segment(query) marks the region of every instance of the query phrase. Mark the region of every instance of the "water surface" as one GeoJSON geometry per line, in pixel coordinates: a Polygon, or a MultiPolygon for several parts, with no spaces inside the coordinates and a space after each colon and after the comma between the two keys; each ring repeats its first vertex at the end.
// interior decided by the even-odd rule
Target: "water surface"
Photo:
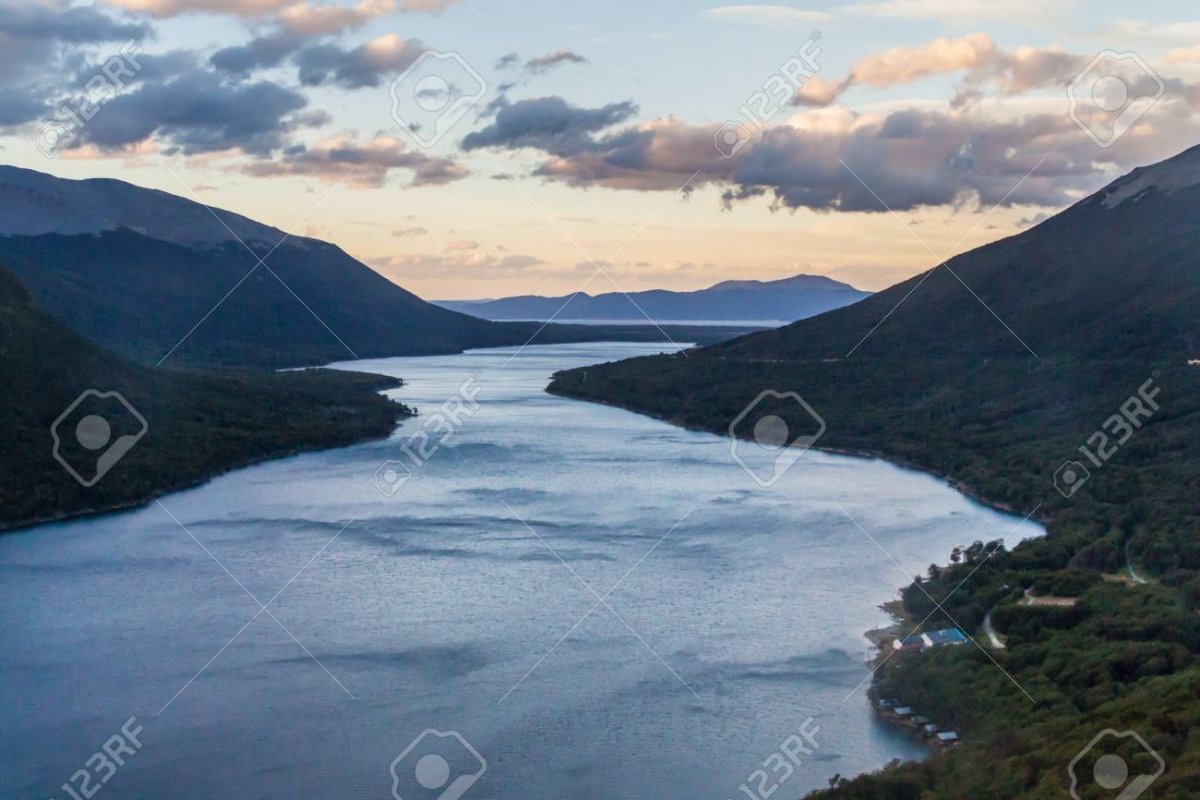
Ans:
{"type": "Polygon", "coordinates": [[[877,607],[912,575],[973,540],[1037,535],[1041,529],[975,505],[929,476],[872,461],[809,452],[769,490],[760,487],[730,459],[729,442],[612,408],[552,397],[542,391],[554,370],[658,351],[653,344],[592,344],[475,351],[457,356],[366,361],[344,366],[402,376],[409,384],[393,393],[423,410],[386,441],[285,459],[242,470],[136,511],[40,527],[0,538],[0,715],[0,797],[64,797],[59,788],[135,711],[144,724],[143,747],[103,788],[101,797],[390,798],[392,761],[422,730],[459,731],[487,760],[487,770],[466,798],[654,798],[694,800],[742,797],[737,788],[809,714],[817,717],[819,746],[775,796],[789,799],[843,776],[921,755],[917,745],[876,723],[864,694],[866,630],[884,621],[877,607]],[[391,497],[379,490],[376,474],[388,460],[404,461],[403,445],[468,378],[478,386],[479,409],[391,497]]]}

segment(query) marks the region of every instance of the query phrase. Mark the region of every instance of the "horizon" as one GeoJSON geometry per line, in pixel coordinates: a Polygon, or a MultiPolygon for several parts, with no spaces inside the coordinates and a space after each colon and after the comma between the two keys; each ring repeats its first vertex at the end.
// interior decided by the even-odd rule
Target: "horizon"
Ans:
{"type": "Polygon", "coordinates": [[[948,4],[934,0],[756,5],[675,2],[654,8],[625,3],[622,15],[566,9],[547,3],[510,10],[468,0],[336,4],[113,0],[91,5],[49,0],[12,5],[0,17],[0,36],[20,55],[0,76],[10,107],[0,126],[7,162],[63,178],[114,177],[227,209],[289,232],[326,239],[419,297],[464,300],[513,296],[699,289],[730,279],[773,280],[797,274],[824,275],[870,292],[886,288],[959,253],[1020,232],[1129,171],[1192,147],[1200,87],[1200,33],[1183,3],[1167,3],[1132,18],[1118,3],[1068,3],[1050,11],[1025,2],[1004,15],[980,0],[948,4]],[[1135,57],[1118,77],[1150,100],[1128,132],[1104,141],[1102,96],[1072,97],[1070,83],[1093,70],[1105,51],[1135,57]],[[101,86],[98,113],[61,142],[45,140],[45,130],[71,114],[63,104],[115,57],[137,67],[117,87],[101,86]],[[461,119],[442,132],[439,120],[406,129],[399,123],[423,115],[428,92],[460,92],[476,77],[483,82],[461,119]],[[426,47],[453,55],[457,76],[414,89],[403,81],[426,47]],[[788,99],[750,121],[764,86],[778,90],[781,66],[799,54],[801,74],[788,99]],[[712,136],[734,121],[737,153],[720,153],[712,136]]]}

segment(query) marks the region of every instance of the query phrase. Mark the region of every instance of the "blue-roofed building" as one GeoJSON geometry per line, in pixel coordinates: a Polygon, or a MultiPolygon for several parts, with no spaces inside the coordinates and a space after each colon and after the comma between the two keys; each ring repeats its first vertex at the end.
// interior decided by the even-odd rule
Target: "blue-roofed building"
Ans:
{"type": "Polygon", "coordinates": [[[894,649],[904,652],[920,651],[927,648],[963,644],[969,641],[966,635],[958,628],[949,628],[898,638],[892,642],[894,649]]]}
{"type": "Polygon", "coordinates": [[[928,641],[930,646],[957,645],[966,643],[968,639],[964,633],[958,628],[950,628],[930,632],[923,635],[928,641]]]}

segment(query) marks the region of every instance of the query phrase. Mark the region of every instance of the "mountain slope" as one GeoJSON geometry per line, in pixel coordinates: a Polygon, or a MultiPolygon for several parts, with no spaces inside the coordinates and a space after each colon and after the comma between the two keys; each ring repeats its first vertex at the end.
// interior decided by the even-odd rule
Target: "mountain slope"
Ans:
{"type": "Polygon", "coordinates": [[[1169,352],[1196,352],[1198,344],[1194,312],[1200,302],[1200,284],[1197,280],[1197,245],[1200,241],[1200,221],[1195,212],[1200,199],[1200,182],[1186,187],[1179,173],[1200,173],[1199,147],[1167,163],[1137,171],[1026,232],[950,259],[947,264],[901,283],[837,314],[731,343],[724,353],[786,358],[844,358],[853,349],[855,357],[942,357],[970,349],[982,355],[1028,354],[1022,340],[1036,353],[1054,357],[1154,356],[1169,352]],[[1162,192],[1151,188],[1159,177],[1168,183],[1162,192]]]}
{"type": "MultiPolygon", "coordinates": [[[[530,323],[494,323],[432,305],[385,279],[332,244],[304,237],[285,237],[283,232],[241,216],[158,191],[110,179],[66,180],[19,168],[0,166],[0,258],[25,284],[39,305],[80,334],[141,362],[156,363],[169,355],[172,363],[279,367],[315,364],[349,358],[448,353],[476,347],[522,345],[536,334],[539,342],[596,340],[602,333],[588,328],[530,323]]],[[[608,338],[635,339],[663,338],[644,330],[612,330],[608,338]]]]}
{"type": "MultiPolygon", "coordinates": [[[[10,273],[0,267],[0,416],[3,422],[4,457],[0,461],[0,528],[146,501],[158,493],[197,482],[247,463],[304,449],[341,446],[367,438],[387,436],[406,409],[377,393],[395,382],[378,376],[320,370],[282,373],[186,371],[138,366],[88,341],[36,308],[24,286],[10,273]],[[54,457],[54,422],[86,391],[119,392],[148,423],[144,436],[92,487],[84,487],[54,457]]],[[[65,419],[58,427],[61,455],[88,480],[106,448],[93,451],[80,447],[75,435],[78,414],[65,419]]],[[[100,408],[115,436],[137,420],[112,402],[100,408]]]]}
{"type": "Polygon", "coordinates": [[[859,301],[870,294],[823,276],[799,275],[774,281],[726,281],[702,290],[687,292],[656,290],[627,293],[613,292],[593,296],[584,293],[555,297],[529,295],[482,301],[437,301],[437,305],[490,320],[545,320],[553,317],[562,319],[646,322],[647,317],[659,323],[697,321],[791,321],[812,316],[859,301]]]}
{"type": "MultiPolygon", "coordinates": [[[[1200,367],[1187,363],[1200,357],[1200,149],[1135,172],[1028,232],[968,253],[853,306],[680,356],[637,359],[558,374],[550,391],[618,405],[724,435],[739,418],[738,436],[752,436],[755,421],[777,413],[788,425],[788,441],[820,432],[809,411],[798,403],[753,406],[761,391],[797,392],[825,423],[818,446],[879,455],[947,475],[977,496],[1048,520],[1048,536],[1008,551],[992,546],[972,562],[932,571],[902,593],[909,626],[926,619],[926,628],[958,626],[981,642],[982,619],[991,609],[1008,649],[985,654],[975,646],[890,660],[874,677],[874,697],[896,697],[964,737],[964,745],[921,764],[898,767],[837,786],[829,798],[974,797],[1042,798],[1063,796],[1067,763],[1103,728],[1138,730],[1171,766],[1153,787],[1155,797],[1188,797],[1200,790],[1200,743],[1180,732],[1179,721],[1200,716],[1200,503],[1200,367]],[[1020,599],[1025,589],[1080,598],[1069,612],[1025,611],[1020,599]],[[1126,553],[1156,581],[1130,586],[1114,578],[1127,567],[1126,553]],[[1063,477],[1067,462],[1078,463],[1074,483],[1063,477]]],[[[779,480],[804,480],[803,460],[779,480]]]]}

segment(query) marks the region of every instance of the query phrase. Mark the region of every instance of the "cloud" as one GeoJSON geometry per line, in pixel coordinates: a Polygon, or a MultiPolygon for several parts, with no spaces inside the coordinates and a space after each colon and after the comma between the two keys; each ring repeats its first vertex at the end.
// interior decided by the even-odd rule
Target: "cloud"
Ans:
{"type": "MultiPolygon", "coordinates": [[[[148,27],[108,15],[89,6],[72,7],[67,0],[0,2],[0,83],[12,84],[15,90],[31,93],[36,86],[44,90],[47,97],[55,92],[64,78],[62,72],[83,57],[82,52],[94,45],[123,42],[150,36],[152,32],[148,27]]],[[[17,109],[10,109],[0,115],[11,119],[24,115],[17,109]]]]}
{"type": "Polygon", "coordinates": [[[7,87],[0,87],[0,127],[15,126],[37,119],[45,113],[47,109],[46,103],[37,92],[25,88],[7,87]]]}
{"type": "Polygon", "coordinates": [[[303,46],[305,41],[302,37],[286,33],[277,32],[255,38],[245,44],[232,46],[221,49],[212,54],[208,62],[215,68],[227,72],[247,74],[253,71],[275,67],[281,64],[303,46]]]}
{"type": "Polygon", "coordinates": [[[497,59],[493,67],[498,70],[502,70],[510,68],[517,65],[519,63],[520,57],[517,52],[511,52],[497,59]]]}
{"type": "Polygon", "coordinates": [[[161,82],[144,83],[134,90],[118,94],[86,125],[79,129],[78,145],[93,144],[102,149],[119,148],[154,137],[168,145],[168,155],[173,149],[190,154],[236,149],[258,156],[265,156],[286,144],[286,135],[299,128],[323,123],[327,119],[319,114],[301,114],[308,101],[298,92],[266,81],[227,83],[211,72],[194,69],[161,82]]]}
{"type": "Polygon", "coordinates": [[[396,229],[392,231],[392,236],[398,238],[426,235],[429,231],[425,228],[420,226],[413,226],[411,227],[396,229]]]}
{"type": "Polygon", "coordinates": [[[107,0],[112,5],[161,18],[172,17],[187,13],[198,12],[226,14],[243,18],[259,18],[280,10],[295,0],[107,0]]]}
{"type": "Polygon", "coordinates": [[[450,241],[445,248],[445,252],[451,252],[472,251],[477,249],[481,246],[479,242],[472,240],[460,239],[450,241]]]}
{"type": "Polygon", "coordinates": [[[1166,62],[1175,65],[1200,63],[1200,45],[1193,47],[1184,47],[1172,49],[1165,58],[1166,62]]]}
{"type": "Polygon", "coordinates": [[[139,25],[114,19],[90,7],[67,7],[65,3],[55,2],[38,3],[32,2],[17,2],[0,5],[0,37],[26,39],[53,40],[75,44],[83,44],[127,40],[144,34],[144,29],[139,25]]]}
{"type": "Polygon", "coordinates": [[[479,250],[457,252],[448,255],[412,254],[371,259],[368,263],[390,277],[407,280],[438,277],[443,278],[459,277],[481,280],[500,280],[529,275],[530,269],[546,263],[541,259],[532,255],[514,254],[500,256],[479,250]]]}
{"type": "Polygon", "coordinates": [[[587,63],[587,59],[569,50],[560,49],[546,55],[529,59],[524,65],[526,70],[535,74],[540,74],[562,65],[571,63],[576,64],[587,63]]]}
{"type": "Polygon", "coordinates": [[[410,12],[434,13],[438,13],[463,1],[461,0],[403,0],[402,5],[403,10],[410,12]]]}
{"type": "Polygon", "coordinates": [[[982,64],[994,61],[999,50],[988,34],[972,34],[958,39],[939,38],[920,48],[896,47],[881,54],[867,56],[857,61],[851,71],[852,81],[878,87],[887,87],[908,83],[927,76],[978,67],[982,64]]]}
{"type": "Polygon", "coordinates": [[[275,19],[281,26],[294,33],[308,36],[331,35],[349,29],[360,27],[376,18],[396,12],[396,0],[362,0],[354,6],[334,5],[323,5],[315,6],[307,2],[297,3],[281,10],[275,19]]]}
{"type": "MultiPolygon", "coordinates": [[[[259,19],[278,14],[281,20],[290,13],[293,20],[302,27],[311,25],[317,33],[332,33],[338,23],[349,22],[342,27],[352,27],[370,19],[395,10],[395,2],[364,0],[352,8],[333,4],[313,7],[306,2],[298,3],[294,0],[106,0],[112,5],[162,18],[168,18],[190,13],[224,14],[244,19],[259,19]],[[390,6],[386,10],[382,9],[383,4],[390,6]]],[[[400,10],[413,13],[438,13],[462,0],[401,0],[400,10]]]]}
{"type": "Polygon", "coordinates": [[[615,103],[593,109],[572,106],[559,96],[548,96],[540,98],[519,101],[499,108],[493,123],[482,130],[471,133],[463,139],[462,148],[466,150],[494,147],[513,149],[529,147],[561,155],[572,153],[589,146],[591,141],[589,135],[626,120],[636,113],[637,107],[630,102],[615,103]]]}
{"type": "Polygon", "coordinates": [[[882,53],[868,55],[856,61],[845,78],[836,82],[818,78],[811,79],[797,93],[793,104],[821,107],[833,103],[848,89],[859,84],[877,88],[890,88],[938,75],[964,73],[964,79],[952,104],[965,105],[979,98],[985,85],[994,84],[1004,95],[1013,96],[1050,85],[1066,86],[1090,61],[1089,57],[1071,54],[1056,48],[1019,47],[1010,52],[1000,49],[988,34],[978,33],[956,38],[939,38],[919,47],[896,47],[882,53]]]}
{"type": "Polygon", "coordinates": [[[863,2],[851,4],[842,8],[843,13],[875,18],[885,18],[925,20],[957,24],[1011,23],[1015,21],[1033,25],[1050,17],[1069,14],[1076,4],[1076,0],[1061,0],[1054,4],[1048,4],[1041,0],[1007,0],[1003,3],[992,0],[878,0],[874,2],[863,2]]]}
{"type": "Polygon", "coordinates": [[[298,80],[305,86],[333,84],[346,89],[355,89],[379,86],[388,77],[404,70],[427,48],[419,41],[404,39],[395,34],[385,34],[356,47],[346,48],[332,42],[310,43],[302,33],[291,31],[277,31],[253,39],[244,44],[224,48],[211,55],[210,63],[215,68],[228,73],[247,74],[257,70],[275,67],[291,60],[298,67],[298,80]]]}
{"type": "Polygon", "coordinates": [[[382,136],[360,143],[349,133],[320,142],[311,148],[298,145],[285,151],[277,159],[249,164],[243,170],[248,174],[259,177],[309,175],[326,182],[344,181],[349,185],[359,188],[377,188],[383,186],[391,169],[410,171],[413,177],[408,185],[414,187],[446,184],[466,177],[468,170],[456,162],[409,150],[407,143],[397,138],[382,136]]]}
{"type": "Polygon", "coordinates": [[[800,9],[782,5],[763,4],[759,5],[732,5],[715,7],[701,13],[706,16],[726,21],[773,25],[784,23],[802,23],[807,24],[827,22],[835,18],[833,14],[826,12],[800,9]]]}
{"type": "Polygon", "coordinates": [[[554,137],[515,136],[508,139],[509,147],[537,147],[547,155],[532,174],[579,188],[601,187],[642,191],[676,191],[690,178],[690,186],[713,185],[721,189],[724,204],[765,197],[778,208],[872,212],[887,211],[880,199],[894,210],[909,210],[929,206],[1064,205],[1097,188],[1117,170],[1163,157],[1188,144],[1194,135],[1191,112],[1183,102],[1166,104],[1141,122],[1138,135],[1126,137],[1116,147],[1100,153],[1065,114],[1036,114],[1014,120],[998,120],[980,113],[907,110],[869,117],[838,108],[802,115],[791,124],[766,129],[749,142],[734,159],[721,158],[713,142],[718,125],[690,125],[674,119],[657,120],[617,130],[577,136],[563,149],[554,137]]]}
{"type": "Polygon", "coordinates": [[[332,83],[346,89],[354,89],[379,86],[386,76],[399,73],[412,64],[426,48],[420,41],[404,39],[395,34],[385,34],[349,50],[334,44],[320,44],[310,45],[299,51],[294,58],[300,70],[299,81],[307,87],[332,83]]]}
{"type": "Polygon", "coordinates": [[[798,89],[793,100],[793,104],[816,107],[823,107],[833,104],[850,85],[850,77],[838,82],[822,79],[817,75],[806,80],[798,89]]]}

